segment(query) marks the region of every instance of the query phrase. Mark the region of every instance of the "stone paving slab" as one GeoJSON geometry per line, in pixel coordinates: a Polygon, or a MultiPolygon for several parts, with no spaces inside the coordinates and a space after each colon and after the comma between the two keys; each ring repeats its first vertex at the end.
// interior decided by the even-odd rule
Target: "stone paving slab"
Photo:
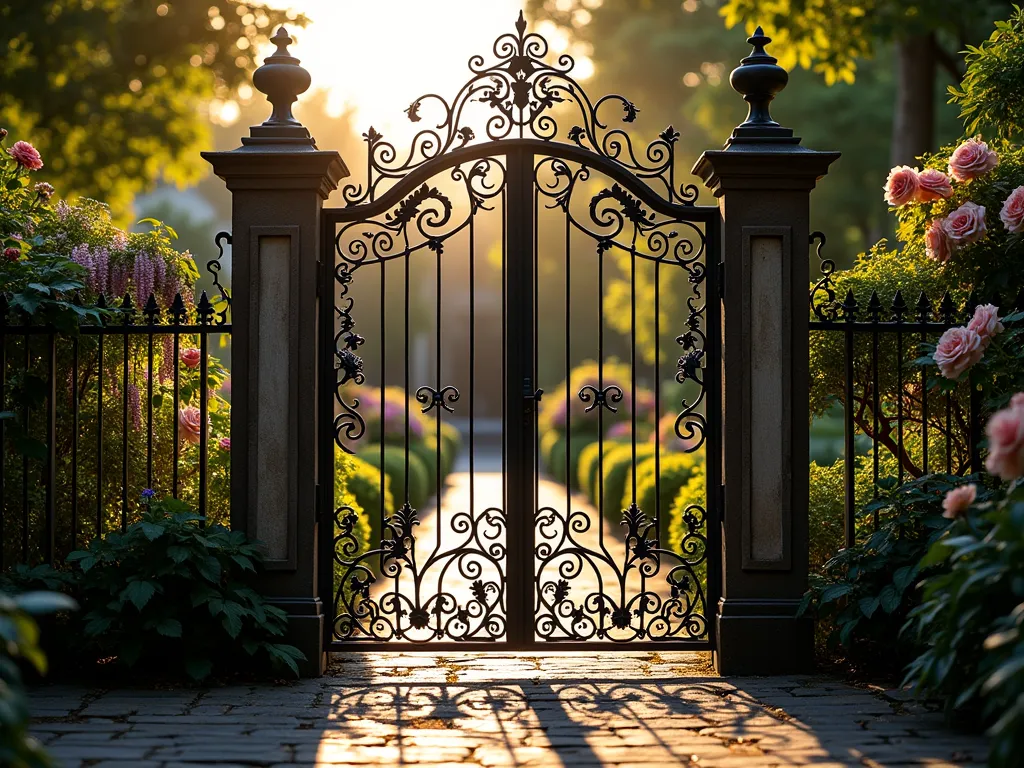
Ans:
{"type": "Polygon", "coordinates": [[[425,768],[500,768],[505,766],[649,768],[672,765],[759,768],[763,766],[983,766],[988,748],[983,738],[946,729],[940,716],[898,691],[857,688],[827,677],[715,678],[700,653],[600,653],[501,654],[355,653],[336,658],[328,677],[279,685],[159,690],[100,690],[65,686],[42,687],[33,692],[34,733],[66,768],[178,768],[252,766],[421,766],[425,768]]]}

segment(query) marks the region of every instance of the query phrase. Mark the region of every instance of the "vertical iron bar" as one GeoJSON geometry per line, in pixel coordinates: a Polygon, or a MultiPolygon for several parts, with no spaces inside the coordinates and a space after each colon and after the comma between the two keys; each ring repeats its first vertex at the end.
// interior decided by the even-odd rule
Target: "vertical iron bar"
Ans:
{"type": "Polygon", "coordinates": [[[72,339],[72,376],[71,383],[72,415],[71,500],[71,550],[77,549],[78,545],[78,448],[80,413],[78,385],[79,361],[79,340],[77,336],[72,339]]]}
{"type": "Polygon", "coordinates": [[[55,557],[56,513],[55,503],[56,481],[56,403],[57,398],[56,375],[56,333],[52,329],[47,335],[47,379],[48,383],[47,400],[47,463],[45,487],[46,523],[44,562],[53,566],[55,557]]]}
{"type": "MultiPolygon", "coordinates": [[[[565,247],[564,252],[564,299],[565,303],[564,312],[565,334],[564,338],[565,392],[565,473],[566,523],[567,528],[572,516],[571,492],[572,480],[571,474],[572,466],[572,419],[571,408],[572,404],[571,387],[571,289],[570,222],[567,203],[564,218],[565,247]]],[[[604,409],[598,404],[599,411],[604,409]]]]}
{"type": "Polygon", "coordinates": [[[200,344],[200,388],[199,392],[200,422],[199,449],[199,481],[198,496],[199,516],[205,518],[207,515],[207,491],[209,436],[209,422],[208,339],[208,325],[211,313],[207,311],[209,307],[204,291],[201,303],[203,307],[198,316],[200,328],[199,338],[200,344]]]}
{"type": "Polygon", "coordinates": [[[637,499],[637,440],[636,431],[637,427],[636,412],[636,260],[635,242],[638,228],[634,225],[633,239],[629,253],[630,259],[630,282],[631,304],[630,338],[631,398],[631,448],[632,452],[631,475],[631,502],[636,505],[637,499]]]}
{"type": "Polygon", "coordinates": [[[183,315],[174,312],[173,320],[174,324],[173,333],[173,437],[172,497],[178,499],[178,471],[180,446],[179,423],[179,416],[181,408],[180,397],[180,373],[179,369],[180,351],[180,323],[183,315]]]}
{"type": "Polygon", "coordinates": [[[533,186],[533,155],[528,149],[511,148],[507,155],[508,222],[506,252],[513,263],[508,276],[506,343],[507,371],[505,394],[510,425],[506,435],[508,484],[507,534],[508,538],[507,582],[508,594],[507,639],[512,647],[523,647],[533,641],[533,587],[534,583],[533,528],[536,505],[536,409],[523,401],[522,382],[527,378],[537,385],[534,354],[536,333],[535,303],[537,251],[535,247],[536,209],[533,186]]]}
{"type": "Polygon", "coordinates": [[[148,318],[149,329],[147,336],[147,458],[147,475],[146,488],[153,489],[153,435],[154,431],[153,416],[153,390],[154,368],[154,329],[155,315],[151,314],[148,318]]]}
{"type": "Polygon", "coordinates": [[[901,486],[904,481],[904,473],[903,458],[904,452],[903,429],[903,345],[902,316],[896,315],[896,330],[897,358],[896,362],[897,372],[897,451],[898,482],[901,486]]]}
{"type": "MultiPolygon", "coordinates": [[[[103,357],[104,337],[102,327],[97,335],[98,342],[97,351],[97,431],[96,497],[97,505],[96,513],[97,517],[96,536],[99,537],[103,535],[103,441],[102,437],[103,411],[103,387],[104,361],[103,357]]],[[[175,440],[177,440],[177,418],[175,418],[175,440]]]]}
{"type": "MultiPolygon", "coordinates": [[[[924,474],[928,474],[929,470],[928,449],[928,393],[927,370],[922,366],[921,375],[921,396],[922,408],[921,427],[922,449],[922,470],[924,474]]],[[[920,341],[922,344],[926,342],[926,331],[924,325],[924,318],[922,318],[922,329],[920,335],[920,341]]]]}
{"type": "Polygon", "coordinates": [[[946,457],[946,474],[952,474],[952,446],[953,442],[952,427],[952,400],[950,395],[946,393],[945,398],[945,407],[946,457]]]}
{"type": "MultiPolygon", "coordinates": [[[[661,355],[660,338],[660,274],[661,258],[655,260],[654,269],[654,350],[655,358],[654,365],[655,369],[654,386],[654,412],[655,430],[654,435],[655,449],[654,453],[655,469],[655,506],[654,515],[657,540],[656,547],[666,547],[668,542],[668,526],[663,524],[660,500],[661,485],[660,480],[660,393],[660,359],[661,355]]],[[[715,295],[709,292],[709,296],[705,304],[713,308],[712,300],[715,295]]]]}
{"type": "Polygon", "coordinates": [[[969,384],[970,388],[968,421],[969,437],[970,444],[969,448],[970,466],[970,473],[977,473],[981,471],[983,467],[980,456],[981,428],[981,394],[973,369],[969,374],[969,384]]]}
{"type": "MultiPolygon", "coordinates": [[[[27,454],[24,454],[22,464],[22,562],[28,564],[29,558],[29,538],[30,516],[29,489],[29,459],[27,454]]],[[[27,375],[31,368],[30,344],[31,336],[26,332],[24,336],[24,371],[27,375]]],[[[31,435],[31,410],[26,402],[23,410],[24,428],[25,435],[31,435]]]]}
{"type": "Polygon", "coordinates": [[[475,376],[475,282],[476,278],[475,267],[475,211],[471,208],[468,228],[469,244],[468,256],[469,260],[469,331],[468,335],[469,347],[469,470],[469,508],[471,521],[476,519],[475,492],[475,376]]]}
{"type": "Polygon", "coordinates": [[[845,403],[844,418],[845,422],[844,435],[844,523],[846,548],[851,548],[856,544],[855,529],[856,501],[855,496],[855,472],[854,391],[854,354],[855,350],[854,327],[854,317],[852,312],[847,315],[845,327],[845,376],[844,399],[845,403]]]}
{"type": "Polygon", "coordinates": [[[128,518],[129,454],[129,436],[130,432],[129,419],[129,327],[131,308],[131,303],[127,294],[122,303],[122,322],[124,327],[121,394],[122,400],[122,493],[121,532],[126,531],[128,518]]]}

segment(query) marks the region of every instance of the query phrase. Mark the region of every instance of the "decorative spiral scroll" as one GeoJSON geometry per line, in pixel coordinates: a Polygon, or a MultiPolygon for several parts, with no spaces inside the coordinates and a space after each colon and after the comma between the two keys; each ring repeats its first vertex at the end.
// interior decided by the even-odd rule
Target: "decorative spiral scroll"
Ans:
{"type": "Polygon", "coordinates": [[[438,391],[428,386],[423,386],[418,389],[416,393],[416,400],[425,406],[420,410],[425,414],[429,412],[436,407],[440,407],[446,411],[454,413],[451,404],[459,400],[459,392],[456,387],[448,385],[438,391]]]}
{"type": "Polygon", "coordinates": [[[418,512],[407,503],[386,519],[379,547],[362,553],[354,528],[359,519],[351,507],[340,507],[337,513],[334,549],[335,573],[339,573],[332,634],[337,641],[405,641],[421,643],[442,639],[494,641],[506,634],[504,560],[505,517],[502,511],[491,507],[478,514],[457,513],[446,522],[452,532],[460,536],[456,545],[444,551],[419,551],[415,529],[419,524],[418,512]],[[470,582],[468,593],[458,595],[444,589],[445,576],[451,569],[470,582]],[[380,580],[394,581],[394,588],[374,594],[372,586],[380,580]],[[400,578],[415,589],[403,590],[398,587],[400,578]],[[494,569],[495,578],[484,578],[485,568],[494,569]],[[419,589],[429,579],[437,588],[419,589]]]}
{"type": "Polygon", "coordinates": [[[360,404],[357,398],[346,400],[344,386],[350,382],[361,385],[364,381],[363,362],[356,351],[364,342],[364,338],[354,332],[355,322],[351,314],[353,300],[347,296],[352,279],[351,270],[343,262],[335,268],[335,283],[338,287],[338,293],[334,308],[337,327],[333,342],[334,364],[336,373],[335,396],[336,406],[333,429],[336,444],[347,453],[354,453],[351,443],[361,438],[365,432],[365,422],[358,408],[360,404]]]}
{"type": "Polygon", "coordinates": [[[223,230],[215,235],[215,243],[218,249],[218,256],[208,261],[206,267],[212,278],[213,285],[219,292],[220,296],[214,300],[214,306],[220,308],[215,310],[215,318],[214,325],[225,325],[228,321],[228,316],[231,305],[230,291],[220,283],[221,262],[224,257],[224,244],[232,245],[232,234],[223,230]]]}
{"type": "Polygon", "coordinates": [[[694,205],[699,191],[693,183],[677,185],[675,175],[675,145],[681,134],[670,125],[639,153],[623,128],[612,128],[604,121],[616,115],[623,125],[635,122],[639,109],[629,100],[617,95],[607,95],[594,102],[571,75],[575,63],[572,57],[562,53],[552,64],[545,61],[550,49],[547,41],[538,33],[527,33],[525,20],[521,12],[512,33],[504,33],[492,44],[493,63],[487,64],[484,57],[476,54],[468,62],[470,77],[450,100],[433,93],[418,97],[405,111],[410,123],[419,124],[428,113],[432,127],[421,128],[415,135],[405,157],[372,126],[362,135],[367,145],[367,170],[364,182],[348,185],[342,191],[344,201],[351,206],[374,200],[394,182],[428,162],[467,145],[482,135],[493,142],[508,138],[533,138],[549,141],[561,135],[574,144],[613,161],[650,185],[671,203],[694,205]],[[553,113],[568,106],[578,121],[567,130],[560,128],[553,113]]]}
{"type": "Polygon", "coordinates": [[[707,638],[707,595],[705,587],[708,556],[707,515],[703,508],[694,504],[685,510],[681,519],[686,528],[678,553],[659,547],[656,524],[634,503],[623,511],[626,551],[624,561],[616,562],[605,548],[596,551],[578,542],[575,537],[589,530],[592,522],[583,510],[564,514],[549,507],[539,510],[535,520],[536,600],[535,632],[541,639],[555,641],[701,640],[707,638]],[[600,589],[576,596],[573,582],[589,570],[600,589]],[[632,572],[642,576],[643,589],[631,588],[627,583],[632,572]],[[608,573],[614,574],[614,581],[608,583],[608,573]]]}
{"type": "Polygon", "coordinates": [[[614,414],[618,410],[610,404],[617,403],[623,399],[623,392],[619,386],[613,385],[600,389],[588,384],[583,386],[580,390],[578,394],[579,399],[585,403],[592,403],[583,410],[585,414],[600,406],[605,408],[614,414]]]}
{"type": "Polygon", "coordinates": [[[809,245],[815,245],[815,253],[819,263],[819,267],[822,277],[815,283],[810,292],[809,299],[811,310],[816,319],[820,321],[836,321],[841,307],[836,295],[832,277],[836,270],[836,265],[833,260],[824,258],[823,252],[826,242],[826,235],[820,231],[814,231],[809,236],[809,245]]]}

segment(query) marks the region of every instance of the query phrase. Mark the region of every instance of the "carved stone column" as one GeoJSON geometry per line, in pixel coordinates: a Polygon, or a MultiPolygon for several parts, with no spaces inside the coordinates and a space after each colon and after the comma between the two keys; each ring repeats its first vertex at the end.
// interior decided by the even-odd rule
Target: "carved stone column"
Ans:
{"type": "Polygon", "coordinates": [[[232,151],[202,153],[232,193],[232,430],[231,475],[232,526],[261,540],[266,546],[267,567],[260,588],[290,616],[290,641],[306,653],[305,675],[320,675],[325,665],[322,601],[318,595],[316,497],[318,483],[332,480],[317,478],[318,259],[320,251],[320,212],[324,201],[349,172],[337,152],[319,151],[306,128],[293,117],[290,104],[310,86],[310,76],[286,48],[292,42],[282,27],[273,38],[278,50],[254,74],[254,83],[273,103],[273,116],[242,139],[242,146],[232,151]]]}
{"type": "Polygon", "coordinates": [[[809,195],[839,153],[811,151],[769,115],[769,103],[788,81],[788,75],[763,48],[770,41],[759,28],[748,41],[755,49],[731,75],[731,84],[749,104],[748,119],[736,127],[724,150],[704,152],[693,169],[718,199],[723,222],[724,295],[723,340],[724,519],[722,593],[716,619],[716,666],[722,674],[769,674],[805,671],[814,663],[811,620],[796,618],[796,609],[807,586],[808,548],[809,403],[808,288],[809,195]]]}

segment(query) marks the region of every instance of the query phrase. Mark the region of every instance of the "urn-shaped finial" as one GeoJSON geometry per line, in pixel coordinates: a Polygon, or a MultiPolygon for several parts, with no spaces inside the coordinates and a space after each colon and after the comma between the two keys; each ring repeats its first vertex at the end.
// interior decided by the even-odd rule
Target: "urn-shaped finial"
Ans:
{"type": "Polygon", "coordinates": [[[310,73],[300,66],[300,61],[289,53],[288,46],[293,42],[282,25],[271,39],[277,49],[274,53],[266,58],[263,65],[253,73],[253,82],[256,88],[267,96],[273,107],[272,115],[262,124],[266,127],[278,127],[301,128],[301,123],[294,118],[291,108],[297,97],[308,89],[311,83],[310,73]]]}
{"type": "Polygon", "coordinates": [[[747,119],[734,129],[732,141],[741,140],[778,140],[792,137],[792,130],[783,127],[770,116],[769,106],[775,95],[784,89],[788,82],[788,72],[777,64],[777,59],[766,52],[764,47],[772,41],[758,25],[753,35],[746,40],[754,48],[751,52],[730,75],[730,83],[734,90],[741,94],[749,106],[747,119]]]}

